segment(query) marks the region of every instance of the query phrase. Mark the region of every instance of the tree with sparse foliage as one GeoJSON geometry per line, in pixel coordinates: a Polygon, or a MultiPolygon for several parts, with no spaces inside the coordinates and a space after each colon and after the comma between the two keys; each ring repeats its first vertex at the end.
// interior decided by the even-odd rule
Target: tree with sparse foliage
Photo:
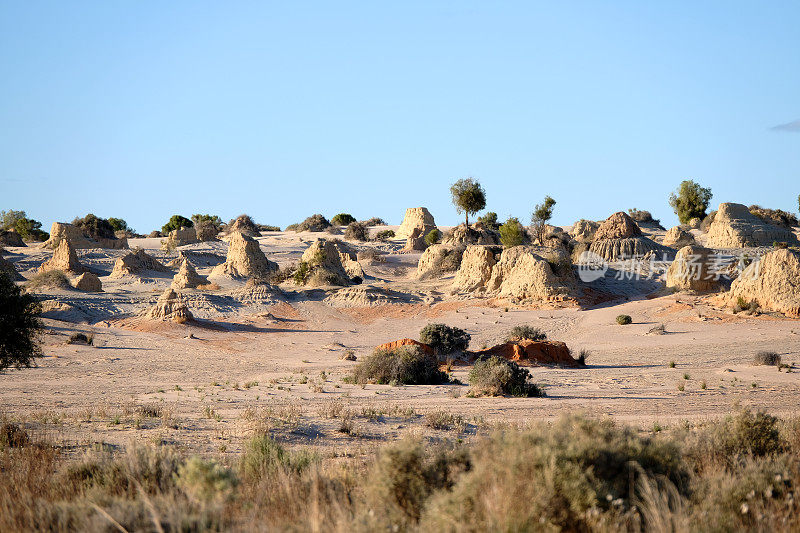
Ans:
{"type": "Polygon", "coordinates": [[[39,317],[40,309],[39,303],[32,295],[22,292],[21,288],[17,286],[5,272],[0,271],[0,371],[12,367],[19,368],[33,366],[35,358],[43,356],[39,341],[43,329],[43,325],[39,317]]]}
{"type": "Polygon", "coordinates": [[[484,190],[478,181],[472,178],[460,179],[451,186],[452,201],[458,213],[465,213],[465,221],[467,226],[469,226],[468,218],[470,214],[474,214],[485,208],[486,204],[486,199],[484,190]]]}
{"type": "Polygon", "coordinates": [[[676,191],[671,194],[669,200],[669,204],[678,216],[681,223],[685,224],[694,218],[704,219],[710,200],[713,196],[710,188],[704,188],[697,183],[691,180],[684,180],[676,191]]]}
{"type": "Polygon", "coordinates": [[[184,217],[176,214],[169,219],[168,223],[162,226],[162,233],[167,234],[173,230],[181,229],[182,227],[189,228],[194,227],[193,221],[184,217]]]}
{"type": "Polygon", "coordinates": [[[547,226],[547,224],[552,217],[553,211],[556,201],[549,196],[545,196],[543,203],[536,205],[532,214],[531,221],[533,233],[540,245],[544,244],[547,226]]]}
{"type": "Polygon", "coordinates": [[[6,211],[0,211],[0,229],[7,230],[15,229],[15,227],[18,221],[23,220],[27,218],[26,211],[20,211],[10,210],[6,211]]]}
{"type": "Polygon", "coordinates": [[[504,224],[499,227],[500,239],[501,243],[505,248],[509,248],[523,244],[524,240],[524,229],[519,220],[515,217],[510,217],[504,224]]]}
{"type": "Polygon", "coordinates": [[[436,354],[445,355],[458,351],[462,351],[467,349],[471,337],[469,333],[459,328],[445,325],[432,323],[425,326],[420,333],[420,341],[430,346],[436,354]]]}
{"type": "Polygon", "coordinates": [[[73,225],[81,229],[83,233],[93,238],[104,238],[111,239],[115,238],[114,229],[108,220],[90,213],[82,218],[76,217],[72,222],[73,225]]]}
{"type": "Polygon", "coordinates": [[[433,228],[425,237],[425,242],[429,247],[439,242],[441,238],[441,232],[437,228],[433,228]]]}
{"type": "Polygon", "coordinates": [[[218,215],[202,214],[194,214],[191,216],[191,220],[194,226],[209,224],[213,226],[217,229],[219,229],[222,227],[223,223],[222,219],[218,215]]]}

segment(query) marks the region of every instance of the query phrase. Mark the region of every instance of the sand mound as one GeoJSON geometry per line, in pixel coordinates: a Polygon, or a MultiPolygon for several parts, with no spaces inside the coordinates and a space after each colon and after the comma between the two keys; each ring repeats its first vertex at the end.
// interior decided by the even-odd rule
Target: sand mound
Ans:
{"type": "Polygon", "coordinates": [[[399,239],[406,239],[413,234],[415,228],[418,228],[423,236],[436,227],[434,219],[430,212],[425,207],[407,208],[403,221],[394,236],[399,239]]]}
{"type": "Polygon", "coordinates": [[[204,277],[199,275],[194,267],[184,257],[179,270],[174,277],[170,287],[177,290],[188,288],[195,288],[200,285],[204,285],[208,283],[207,279],[204,277]]]}
{"type": "Polygon", "coordinates": [[[75,289],[86,292],[102,292],[102,283],[98,276],[90,272],[85,272],[75,279],[72,284],[75,289]]]}
{"type": "Polygon", "coordinates": [[[627,213],[622,212],[618,212],[613,214],[600,224],[595,234],[595,240],[610,239],[624,239],[634,237],[638,237],[642,235],[641,230],[637,224],[627,213]]]}
{"type": "Polygon", "coordinates": [[[477,229],[472,227],[468,227],[464,225],[460,225],[444,237],[443,243],[455,247],[464,247],[475,244],[482,245],[500,245],[499,232],[483,228],[477,229]]]}
{"type": "Polygon", "coordinates": [[[74,249],[68,240],[64,239],[59,242],[51,258],[40,265],[38,272],[45,272],[55,270],[74,273],[81,273],[85,270],[80,264],[74,249]]]}
{"type": "Polygon", "coordinates": [[[568,296],[572,273],[571,263],[565,251],[559,248],[517,246],[503,251],[497,264],[493,266],[491,276],[486,286],[487,291],[495,293],[499,296],[517,300],[556,301],[564,300],[568,296]],[[557,266],[559,272],[555,273],[552,266],[557,266]]]}
{"type": "Polygon", "coordinates": [[[26,245],[19,234],[15,230],[11,229],[12,230],[0,230],[0,245],[10,247],[25,247],[26,245]]]}
{"type": "Polygon", "coordinates": [[[167,240],[162,245],[167,249],[173,249],[180,246],[197,243],[198,241],[196,232],[194,228],[187,228],[184,227],[170,231],[167,240]]]}
{"type": "Polygon", "coordinates": [[[0,254],[0,272],[5,272],[11,279],[15,281],[24,279],[17,271],[15,267],[11,262],[4,258],[0,254]]]}
{"type": "Polygon", "coordinates": [[[472,292],[486,287],[492,275],[492,269],[496,263],[494,251],[484,246],[473,245],[467,247],[462,256],[461,263],[455,277],[453,287],[456,291],[463,292],[472,292]]]}
{"type": "Polygon", "coordinates": [[[571,236],[577,241],[583,243],[589,243],[593,241],[600,224],[600,223],[593,221],[582,219],[574,224],[570,233],[571,236]]]}
{"type": "Polygon", "coordinates": [[[730,305],[735,305],[740,298],[749,303],[755,301],[765,310],[779,312],[791,318],[800,318],[800,253],[786,249],[777,249],[766,254],[758,260],[751,263],[732,284],[728,297],[730,305]]]}
{"type": "Polygon", "coordinates": [[[277,264],[268,260],[257,242],[252,238],[239,232],[235,232],[230,235],[228,251],[226,261],[213,269],[209,277],[229,276],[235,278],[259,277],[266,278],[272,273],[278,270],[277,264]]]}
{"type": "Polygon", "coordinates": [[[549,364],[570,367],[580,367],[578,361],[574,359],[565,343],[557,341],[540,341],[524,340],[516,342],[507,342],[488,349],[470,353],[476,359],[497,356],[524,364],[549,364]]]}
{"type": "Polygon", "coordinates": [[[141,249],[139,249],[134,252],[130,252],[116,260],[112,271],[109,278],[120,278],[129,275],[136,275],[141,274],[147,271],[164,272],[168,272],[171,270],[141,249]]]}
{"type": "Polygon", "coordinates": [[[416,346],[423,352],[429,355],[434,355],[434,351],[431,346],[409,338],[405,338],[379,345],[374,349],[381,350],[391,351],[404,346],[416,346]]]}
{"type": "Polygon", "coordinates": [[[236,232],[251,237],[260,237],[260,232],[257,226],[248,215],[240,215],[226,228],[226,232],[230,235],[236,232]]]}
{"type": "Polygon", "coordinates": [[[319,239],[304,251],[300,261],[305,264],[308,269],[305,284],[311,286],[340,285],[345,286],[350,285],[350,277],[342,264],[342,259],[338,247],[334,242],[324,239],[319,239]]]}
{"type": "Polygon", "coordinates": [[[715,276],[713,272],[714,259],[712,250],[698,246],[685,246],[678,251],[675,259],[669,267],[666,276],[666,286],[673,289],[700,292],[707,292],[717,290],[720,286],[719,280],[715,276]]]}
{"type": "Polygon", "coordinates": [[[347,287],[337,290],[324,299],[326,303],[335,307],[367,307],[410,303],[417,302],[419,299],[415,296],[405,293],[377,287],[361,285],[347,287]]]}
{"type": "Polygon", "coordinates": [[[783,242],[796,243],[797,239],[793,232],[787,228],[767,224],[758,217],[752,214],[746,206],[733,203],[721,203],[712,223],[709,227],[706,239],[706,245],[715,248],[734,248],[768,246],[775,242],[783,242]]]}
{"type": "Polygon", "coordinates": [[[652,240],[643,236],[641,230],[634,220],[627,214],[623,212],[617,212],[601,223],[596,232],[594,240],[588,250],[608,261],[612,262],[641,257],[650,252],[666,254],[674,254],[674,250],[659,244],[652,240]]]}
{"type": "Polygon", "coordinates": [[[172,320],[180,323],[193,319],[193,316],[181,295],[170,288],[165,291],[158,299],[156,304],[144,311],[141,315],[146,318],[162,320],[172,320]]]}
{"type": "Polygon", "coordinates": [[[663,245],[675,248],[681,248],[685,246],[690,246],[695,244],[695,240],[693,235],[690,232],[686,231],[679,226],[675,226],[668,230],[662,242],[663,245]]]}
{"type": "Polygon", "coordinates": [[[50,238],[42,244],[42,247],[52,249],[56,248],[61,241],[67,240],[74,249],[108,248],[111,249],[128,249],[127,239],[111,239],[103,238],[93,239],[85,235],[81,229],[71,224],[54,222],[50,231],[50,238]]]}
{"type": "Polygon", "coordinates": [[[256,283],[249,282],[245,287],[232,291],[231,296],[235,299],[243,303],[254,304],[273,304],[279,301],[283,301],[283,293],[274,285],[260,281],[256,283]]]}
{"type": "Polygon", "coordinates": [[[420,258],[417,269],[417,278],[421,280],[434,278],[450,272],[454,272],[458,270],[460,265],[462,256],[464,249],[442,244],[436,244],[427,248],[420,258]]]}

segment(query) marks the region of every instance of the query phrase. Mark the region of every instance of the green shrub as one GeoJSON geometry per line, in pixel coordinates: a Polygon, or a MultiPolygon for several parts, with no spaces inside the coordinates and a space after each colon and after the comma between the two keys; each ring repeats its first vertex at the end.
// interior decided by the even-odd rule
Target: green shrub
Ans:
{"type": "Polygon", "coordinates": [[[547,226],[550,219],[552,218],[554,206],[556,205],[556,201],[549,196],[545,196],[543,203],[535,205],[531,218],[532,231],[540,245],[544,244],[547,231],[547,226]]]}
{"type": "Polygon", "coordinates": [[[280,232],[281,228],[278,226],[271,225],[265,224],[257,224],[257,229],[258,227],[259,232],[280,232]]]}
{"type": "Polygon", "coordinates": [[[383,230],[379,232],[378,232],[376,236],[376,239],[380,241],[385,241],[391,239],[395,237],[395,232],[392,230],[383,230]]]}
{"type": "Polygon", "coordinates": [[[93,335],[89,334],[89,335],[79,332],[76,332],[71,335],[67,342],[69,344],[76,344],[93,345],[93,335]]]}
{"type": "Polygon", "coordinates": [[[781,356],[775,352],[765,351],[760,351],[755,354],[753,362],[754,365],[761,365],[780,366],[781,362],[781,356]]]}
{"type": "Polygon", "coordinates": [[[115,237],[115,231],[114,227],[109,220],[98,217],[91,213],[82,218],[75,218],[72,222],[73,225],[81,229],[83,233],[95,239],[99,238],[114,239],[115,237]]]}
{"type": "Polygon", "coordinates": [[[520,397],[539,397],[544,395],[543,391],[537,385],[528,382],[530,372],[516,363],[497,356],[493,356],[476,361],[469,374],[470,394],[476,396],[499,396],[508,395],[520,397]]]}
{"type": "Polygon", "coordinates": [[[507,341],[515,341],[524,340],[541,341],[546,340],[547,337],[545,333],[539,329],[535,327],[527,325],[523,325],[519,326],[516,326],[512,328],[507,337],[507,341]]]}
{"type": "MultiPolygon", "coordinates": [[[[679,449],[671,442],[640,435],[635,429],[617,427],[610,419],[595,420],[565,415],[552,424],[539,424],[529,430],[499,432],[471,449],[470,469],[459,477],[450,491],[438,491],[431,496],[420,521],[420,529],[424,531],[454,530],[454,525],[466,525],[469,531],[638,531],[660,530],[649,527],[633,526],[635,514],[630,512],[634,505],[644,507],[650,480],[662,480],[666,484],[683,489],[688,474],[682,462],[679,449]]],[[[679,502],[685,492],[676,495],[679,502]]]]}
{"type": "Polygon", "coordinates": [[[29,280],[24,285],[26,291],[30,291],[38,289],[52,288],[57,289],[71,289],[72,287],[67,277],[63,271],[59,270],[52,270],[50,271],[40,272],[36,274],[29,280]]]}
{"type": "Polygon", "coordinates": [[[114,232],[121,231],[129,231],[130,229],[127,223],[124,219],[119,218],[109,217],[108,222],[110,226],[114,232]]]}
{"type": "Polygon", "coordinates": [[[339,226],[347,226],[352,223],[357,221],[357,219],[351,215],[347,213],[339,213],[333,217],[330,221],[331,224],[339,226]]]}
{"type": "Polygon", "coordinates": [[[438,384],[448,382],[448,377],[446,373],[439,370],[436,357],[425,353],[416,346],[402,346],[391,350],[377,349],[370,355],[362,359],[354,368],[352,372],[352,381],[361,384],[369,383],[380,384],[401,384],[405,385],[438,384]]]}
{"type": "Polygon", "coordinates": [[[366,225],[362,223],[353,221],[347,225],[347,228],[345,229],[344,236],[347,239],[362,241],[366,241],[369,240],[369,233],[368,229],[366,225]]]}
{"type": "Polygon", "coordinates": [[[499,226],[498,221],[498,217],[497,213],[493,212],[487,212],[485,215],[478,218],[478,222],[482,224],[485,228],[493,230],[497,230],[499,226]]]}
{"type": "Polygon", "coordinates": [[[432,323],[425,326],[420,332],[420,341],[432,347],[435,353],[439,355],[447,355],[457,351],[462,351],[467,349],[471,336],[462,329],[441,324],[432,323]]]}
{"type": "Polygon", "coordinates": [[[273,476],[280,472],[298,473],[304,471],[313,463],[317,462],[319,459],[315,454],[303,451],[293,453],[288,451],[268,435],[257,435],[245,443],[244,450],[240,463],[239,470],[242,477],[252,482],[266,477],[273,476]]]}
{"type": "Polygon", "coordinates": [[[294,280],[297,285],[305,285],[311,273],[311,267],[308,262],[300,261],[297,266],[296,270],[291,274],[294,280]]]}
{"type": "Polygon", "coordinates": [[[434,493],[451,489],[458,477],[470,468],[468,452],[461,449],[452,450],[441,447],[432,450],[425,447],[422,442],[408,438],[387,446],[380,451],[376,462],[367,476],[368,481],[365,491],[375,524],[370,529],[388,529],[379,524],[391,524],[395,527],[389,529],[404,531],[419,521],[429,497],[434,493]]]}
{"type": "Polygon", "coordinates": [[[7,211],[0,211],[0,229],[5,230],[15,230],[23,240],[45,241],[49,238],[49,234],[41,230],[42,223],[33,219],[27,218],[25,211],[19,211],[9,210],[7,211]]]}
{"type": "Polygon", "coordinates": [[[621,314],[616,317],[616,320],[617,324],[622,325],[628,325],[632,323],[632,319],[629,315],[621,314]]]}
{"type": "Polygon", "coordinates": [[[425,237],[425,241],[428,246],[431,246],[439,242],[441,238],[441,232],[437,228],[433,228],[425,237]]]}
{"type": "Polygon", "coordinates": [[[651,212],[644,210],[640,210],[636,208],[632,208],[628,210],[628,213],[632,219],[638,223],[645,223],[660,224],[659,220],[653,218],[651,212]]]}
{"type": "Polygon", "coordinates": [[[684,180],[676,191],[670,195],[669,202],[670,205],[678,216],[681,223],[686,224],[693,218],[698,218],[702,220],[706,217],[706,213],[712,194],[711,189],[702,187],[692,180],[684,180]]]}
{"type": "Polygon", "coordinates": [[[171,231],[181,229],[182,227],[189,228],[194,227],[193,222],[191,220],[184,217],[176,214],[177,215],[172,215],[168,222],[162,226],[162,233],[167,234],[171,231]]]}
{"type": "Polygon", "coordinates": [[[367,226],[384,226],[388,224],[381,218],[379,217],[373,217],[364,221],[362,222],[367,226]]]}
{"type": "Polygon", "coordinates": [[[205,460],[197,456],[193,456],[179,466],[175,478],[176,485],[193,501],[200,504],[207,503],[220,503],[228,499],[232,494],[237,482],[236,476],[228,469],[213,460],[205,460]]]}
{"type": "Polygon", "coordinates": [[[510,217],[504,224],[499,227],[500,239],[501,243],[505,248],[509,248],[523,244],[525,240],[525,231],[522,225],[516,217],[510,217]]]}

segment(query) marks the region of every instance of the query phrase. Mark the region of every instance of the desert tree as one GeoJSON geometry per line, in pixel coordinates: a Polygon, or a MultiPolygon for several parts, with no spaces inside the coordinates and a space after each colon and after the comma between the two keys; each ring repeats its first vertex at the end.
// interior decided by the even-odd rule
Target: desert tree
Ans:
{"type": "Polygon", "coordinates": [[[499,226],[497,213],[493,212],[488,212],[483,216],[478,218],[478,222],[482,223],[487,229],[497,230],[499,226]]]}
{"type": "Polygon", "coordinates": [[[458,213],[464,213],[466,225],[469,226],[468,218],[470,214],[474,214],[485,208],[486,204],[486,199],[484,190],[478,181],[472,178],[467,178],[456,181],[450,188],[453,203],[458,213]]]}
{"type": "Polygon", "coordinates": [[[33,366],[35,358],[42,356],[40,341],[43,325],[39,317],[40,307],[37,300],[31,295],[23,292],[12,280],[7,273],[0,271],[0,371],[12,367],[19,368],[33,366]]]}
{"type": "Polygon", "coordinates": [[[108,217],[108,222],[114,231],[114,232],[121,231],[126,231],[130,230],[130,229],[127,223],[124,219],[112,217],[108,217]]]}
{"type": "Polygon", "coordinates": [[[546,195],[542,203],[535,206],[531,218],[532,230],[540,245],[544,244],[547,227],[547,224],[552,217],[553,211],[556,201],[549,196],[546,195]]]}
{"type": "Polygon", "coordinates": [[[692,180],[683,180],[677,190],[670,195],[669,200],[669,204],[678,216],[681,223],[683,224],[687,223],[694,218],[704,219],[712,195],[711,189],[703,187],[692,180]]]}

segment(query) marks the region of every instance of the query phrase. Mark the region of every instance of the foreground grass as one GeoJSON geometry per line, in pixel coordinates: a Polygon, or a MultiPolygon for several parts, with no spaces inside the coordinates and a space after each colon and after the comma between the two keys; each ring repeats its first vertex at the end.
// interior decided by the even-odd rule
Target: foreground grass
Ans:
{"type": "Polygon", "coordinates": [[[208,530],[435,531],[798,531],[800,515],[794,493],[800,478],[800,424],[745,410],[723,420],[700,428],[678,428],[646,433],[605,420],[566,415],[553,423],[500,431],[467,445],[456,441],[401,440],[380,448],[371,461],[334,462],[303,451],[290,451],[264,434],[254,436],[239,459],[230,465],[211,457],[186,456],[175,448],[163,446],[133,446],[122,452],[96,448],[81,457],[68,456],[65,448],[22,435],[20,428],[5,420],[0,426],[0,531],[204,531],[208,530]]]}

